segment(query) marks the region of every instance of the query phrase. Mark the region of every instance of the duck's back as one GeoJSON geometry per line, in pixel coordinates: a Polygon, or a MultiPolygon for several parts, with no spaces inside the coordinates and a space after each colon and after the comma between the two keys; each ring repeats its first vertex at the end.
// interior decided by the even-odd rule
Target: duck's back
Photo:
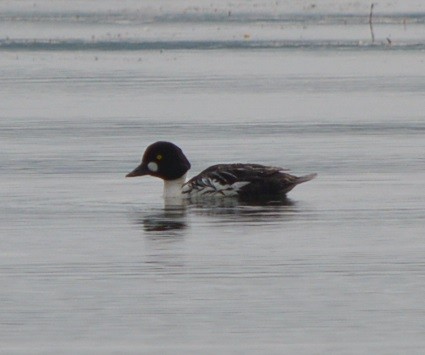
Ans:
{"type": "Polygon", "coordinates": [[[266,166],[258,164],[218,164],[210,167],[188,181],[183,187],[183,194],[191,197],[202,196],[238,196],[242,198],[259,198],[267,196],[283,196],[288,192],[294,188],[297,184],[308,181],[314,178],[316,174],[299,177],[286,173],[281,167],[266,166]]]}

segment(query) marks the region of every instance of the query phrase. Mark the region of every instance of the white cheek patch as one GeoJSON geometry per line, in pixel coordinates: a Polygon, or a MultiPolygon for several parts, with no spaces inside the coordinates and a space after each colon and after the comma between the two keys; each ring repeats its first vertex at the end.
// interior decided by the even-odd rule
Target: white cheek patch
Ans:
{"type": "Polygon", "coordinates": [[[149,162],[147,165],[148,169],[152,172],[156,172],[158,171],[158,167],[157,163],[153,162],[149,162]]]}

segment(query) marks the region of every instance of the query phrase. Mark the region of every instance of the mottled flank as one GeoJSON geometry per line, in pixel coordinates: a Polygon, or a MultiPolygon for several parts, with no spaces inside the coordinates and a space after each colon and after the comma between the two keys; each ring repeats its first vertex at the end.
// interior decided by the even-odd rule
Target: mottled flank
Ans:
{"type": "Polygon", "coordinates": [[[297,177],[291,174],[285,173],[283,168],[277,167],[266,166],[258,164],[218,164],[210,167],[188,181],[183,187],[182,193],[189,196],[239,196],[247,198],[258,198],[268,196],[283,196],[297,185],[315,178],[317,174],[313,174],[301,177],[297,177]]]}

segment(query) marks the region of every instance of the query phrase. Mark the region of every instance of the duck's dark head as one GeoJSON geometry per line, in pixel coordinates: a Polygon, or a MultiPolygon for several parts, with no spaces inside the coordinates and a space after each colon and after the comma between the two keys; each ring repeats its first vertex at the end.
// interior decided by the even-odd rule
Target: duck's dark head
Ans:
{"type": "Polygon", "coordinates": [[[191,166],[188,160],[179,147],[172,143],[164,141],[159,141],[148,146],[144,153],[141,164],[125,177],[132,177],[148,175],[158,177],[164,180],[174,180],[180,178],[189,170],[191,166]]]}

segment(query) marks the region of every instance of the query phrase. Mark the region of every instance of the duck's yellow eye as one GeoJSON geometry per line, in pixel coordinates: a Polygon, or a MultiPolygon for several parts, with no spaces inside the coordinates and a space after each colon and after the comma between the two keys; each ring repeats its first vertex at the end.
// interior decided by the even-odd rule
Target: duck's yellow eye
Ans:
{"type": "Polygon", "coordinates": [[[159,153],[156,157],[156,159],[160,161],[161,159],[162,161],[163,156],[160,154],[159,153]]]}

